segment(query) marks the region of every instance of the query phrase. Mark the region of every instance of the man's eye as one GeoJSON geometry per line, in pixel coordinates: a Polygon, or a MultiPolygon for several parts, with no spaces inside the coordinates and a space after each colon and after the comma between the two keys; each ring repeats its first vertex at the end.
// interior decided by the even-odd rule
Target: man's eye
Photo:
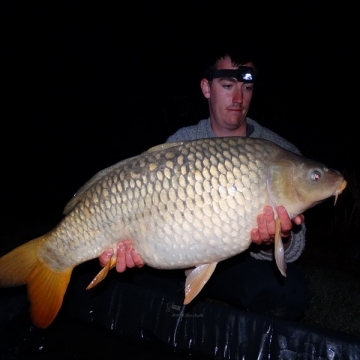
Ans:
{"type": "Polygon", "coordinates": [[[233,85],[234,84],[223,84],[223,86],[222,84],[223,88],[227,89],[231,89],[233,85]]]}
{"type": "Polygon", "coordinates": [[[245,88],[247,91],[252,91],[253,89],[253,85],[246,85],[245,88]]]}

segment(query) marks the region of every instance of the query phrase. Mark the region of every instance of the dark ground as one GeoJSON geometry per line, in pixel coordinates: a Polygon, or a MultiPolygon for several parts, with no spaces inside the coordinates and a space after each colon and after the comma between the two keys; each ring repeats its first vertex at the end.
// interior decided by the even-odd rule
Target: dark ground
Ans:
{"type": "Polygon", "coordinates": [[[0,355],[2,359],[10,360],[73,359],[79,360],[96,358],[101,359],[105,357],[134,360],[183,360],[188,359],[211,360],[215,358],[200,353],[177,350],[155,340],[150,341],[124,336],[96,325],[72,320],[68,318],[60,316],[48,330],[42,331],[35,328],[31,325],[26,314],[13,321],[7,329],[6,335],[2,337],[2,342],[0,355]],[[4,346],[4,337],[6,346],[4,346]]]}

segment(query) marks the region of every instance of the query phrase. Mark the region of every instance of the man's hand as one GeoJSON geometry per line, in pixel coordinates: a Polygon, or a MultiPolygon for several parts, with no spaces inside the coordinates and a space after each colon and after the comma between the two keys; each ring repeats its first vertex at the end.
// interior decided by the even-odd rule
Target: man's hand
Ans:
{"type": "MultiPolygon", "coordinates": [[[[124,272],[128,268],[132,268],[136,266],[140,268],[144,266],[144,263],[141,257],[132,246],[132,244],[129,240],[125,240],[118,243],[117,247],[117,251],[116,270],[119,272],[124,272]]],[[[113,249],[107,249],[100,255],[99,260],[100,265],[103,267],[106,265],[114,253],[113,249]]]]}
{"type": "MultiPolygon", "coordinates": [[[[251,237],[253,242],[257,244],[269,244],[274,241],[275,233],[275,218],[274,213],[271,206],[265,206],[263,214],[258,215],[257,219],[258,227],[251,231],[251,237]]],[[[297,215],[292,221],[283,206],[277,206],[276,210],[281,223],[281,236],[285,238],[290,236],[293,223],[300,225],[304,220],[304,215],[297,215]]]]}

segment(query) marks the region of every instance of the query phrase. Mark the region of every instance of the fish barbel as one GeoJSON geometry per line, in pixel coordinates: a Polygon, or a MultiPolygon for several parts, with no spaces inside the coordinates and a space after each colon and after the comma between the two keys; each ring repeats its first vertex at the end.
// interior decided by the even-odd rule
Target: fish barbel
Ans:
{"type": "MultiPolygon", "coordinates": [[[[185,300],[183,304],[188,304],[200,291],[212,274],[218,262],[245,251],[251,244],[250,231],[257,226],[256,218],[267,204],[275,207],[282,204],[292,218],[333,195],[336,199],[346,186],[346,182],[341,174],[317,162],[292,153],[267,140],[241,137],[228,137],[169,143],[158,145],[139,155],[122,161],[99,172],[82,187],[65,207],[63,218],[55,228],[46,234],[22,245],[0,258],[0,287],[8,287],[26,284],[31,305],[30,310],[34,324],[42,329],[48,327],[56,316],[61,306],[74,267],[82,263],[100,256],[105,249],[113,247],[115,254],[117,241],[129,239],[148,266],[160,269],[186,268],[185,300]]],[[[276,219],[275,259],[281,273],[285,275],[284,251],[280,235],[280,220],[276,219]]],[[[108,265],[102,269],[89,286],[94,286],[102,280],[115,263],[116,254],[108,265]]]]}

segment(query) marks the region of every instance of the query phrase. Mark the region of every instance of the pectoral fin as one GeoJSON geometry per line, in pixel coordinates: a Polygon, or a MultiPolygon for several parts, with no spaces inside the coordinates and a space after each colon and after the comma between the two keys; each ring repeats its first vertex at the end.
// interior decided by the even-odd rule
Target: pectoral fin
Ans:
{"type": "Polygon", "coordinates": [[[88,290],[94,287],[99,284],[102,280],[104,280],[108,273],[116,264],[116,256],[112,256],[106,265],[106,266],[101,269],[101,270],[94,278],[87,287],[86,289],[88,290]]]}
{"type": "Polygon", "coordinates": [[[191,271],[186,271],[186,277],[187,275],[185,286],[185,294],[184,305],[189,304],[199,293],[210,278],[216,267],[217,262],[215,262],[210,264],[206,264],[198,266],[191,271]]]}
{"type": "Polygon", "coordinates": [[[280,233],[281,232],[281,228],[280,219],[278,218],[276,219],[275,240],[275,248],[274,250],[275,254],[275,258],[277,266],[282,275],[286,277],[286,265],[284,253],[284,248],[282,240],[280,233]]]}

